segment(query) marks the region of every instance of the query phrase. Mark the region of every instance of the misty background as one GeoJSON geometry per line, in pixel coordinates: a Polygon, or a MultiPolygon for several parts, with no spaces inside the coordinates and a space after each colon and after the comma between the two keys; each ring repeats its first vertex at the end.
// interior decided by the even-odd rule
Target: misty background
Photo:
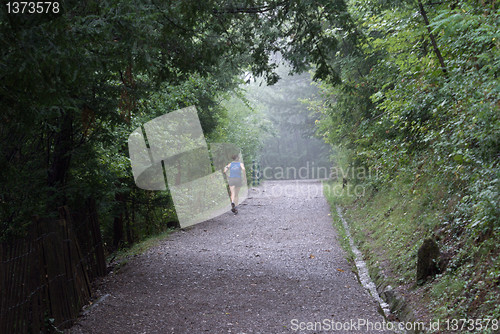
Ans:
{"type": "Polygon", "coordinates": [[[313,99],[318,93],[317,87],[312,84],[310,73],[305,73],[298,75],[289,76],[287,68],[283,65],[278,68],[278,73],[281,78],[275,85],[268,86],[258,80],[248,79],[247,97],[251,103],[258,106],[272,125],[272,129],[263,142],[262,146],[257,159],[260,164],[260,170],[266,172],[261,175],[264,179],[282,179],[323,178],[328,177],[328,172],[333,163],[328,160],[331,156],[331,147],[315,136],[315,131],[314,127],[316,118],[303,101],[309,99],[313,99]]]}

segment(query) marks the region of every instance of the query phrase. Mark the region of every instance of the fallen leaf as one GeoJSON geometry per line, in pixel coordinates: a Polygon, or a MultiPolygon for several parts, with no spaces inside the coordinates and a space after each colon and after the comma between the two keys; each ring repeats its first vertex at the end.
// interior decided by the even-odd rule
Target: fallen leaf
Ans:
{"type": "Polygon", "coordinates": [[[340,269],[336,269],[340,272],[344,272],[344,270],[340,269]]]}
{"type": "Polygon", "coordinates": [[[312,253],[311,255],[310,253],[309,258],[314,259],[315,257],[312,253]]]}

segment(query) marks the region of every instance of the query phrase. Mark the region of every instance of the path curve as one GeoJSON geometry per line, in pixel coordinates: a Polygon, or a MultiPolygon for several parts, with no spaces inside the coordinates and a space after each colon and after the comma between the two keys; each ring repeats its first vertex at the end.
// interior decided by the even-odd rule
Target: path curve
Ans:
{"type": "Polygon", "coordinates": [[[268,181],[261,187],[250,190],[249,197],[239,208],[239,214],[235,216],[230,212],[182,231],[175,232],[157,246],[143,254],[132,258],[118,273],[108,275],[99,289],[100,295],[110,295],[86,313],[68,333],[75,333],[247,333],[382,333],[359,326],[366,322],[382,324],[383,318],[377,311],[377,304],[357,280],[345,258],[332,225],[329,206],[322,194],[321,183],[313,181],[268,181]],[[334,327],[342,324],[346,330],[333,331],[334,327]]]}

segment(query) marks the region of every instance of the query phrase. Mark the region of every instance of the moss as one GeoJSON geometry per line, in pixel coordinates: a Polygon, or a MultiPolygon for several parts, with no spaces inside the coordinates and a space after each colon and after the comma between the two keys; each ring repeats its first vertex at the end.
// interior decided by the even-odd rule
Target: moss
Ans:
{"type": "Polygon", "coordinates": [[[123,248],[110,255],[108,261],[112,260],[116,262],[115,270],[120,268],[124,266],[128,262],[128,258],[142,254],[159,244],[162,240],[166,238],[171,234],[174,229],[168,229],[163,232],[153,236],[147,238],[140,242],[135,243],[129,248],[123,248]]]}

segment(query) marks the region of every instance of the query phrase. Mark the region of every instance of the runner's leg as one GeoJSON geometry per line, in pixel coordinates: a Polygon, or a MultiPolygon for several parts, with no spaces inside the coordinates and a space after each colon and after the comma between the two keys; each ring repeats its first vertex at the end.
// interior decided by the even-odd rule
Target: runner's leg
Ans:
{"type": "Polygon", "coordinates": [[[240,187],[234,187],[234,192],[233,203],[234,201],[235,205],[238,205],[238,202],[239,198],[238,198],[240,187]]]}
{"type": "Polygon", "coordinates": [[[230,190],[230,195],[231,203],[234,203],[235,186],[229,186],[230,190]]]}
{"type": "Polygon", "coordinates": [[[231,211],[234,213],[236,213],[235,204],[234,202],[235,198],[235,186],[229,186],[230,190],[231,207],[231,211]]]}

